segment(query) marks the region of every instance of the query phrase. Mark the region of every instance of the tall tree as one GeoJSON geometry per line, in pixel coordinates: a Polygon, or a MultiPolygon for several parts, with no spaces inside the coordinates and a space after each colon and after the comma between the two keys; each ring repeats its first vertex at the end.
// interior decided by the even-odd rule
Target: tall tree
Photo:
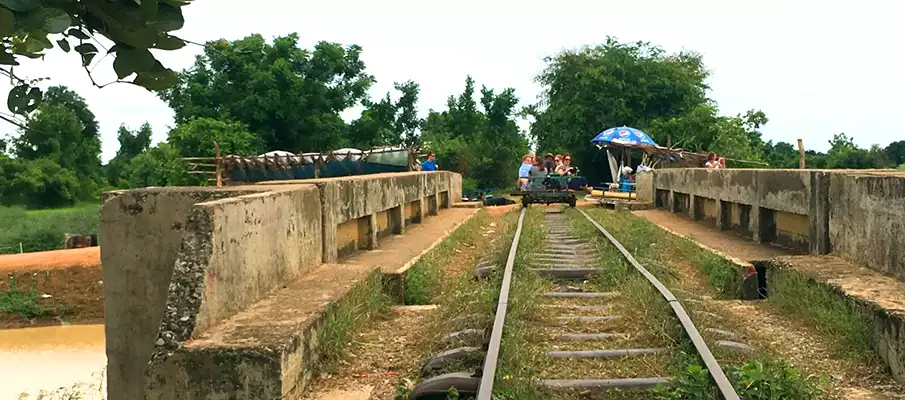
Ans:
{"type": "Polygon", "coordinates": [[[431,111],[422,127],[421,139],[423,144],[436,153],[439,164],[444,168],[462,173],[465,179],[464,185],[465,189],[484,188],[507,188],[514,185],[520,158],[528,149],[527,138],[522,135],[514,121],[518,100],[513,89],[506,89],[497,95],[493,90],[484,87],[481,91],[481,99],[482,113],[474,99],[474,80],[468,76],[463,93],[457,97],[450,96],[447,110],[442,112],[431,111]]]}
{"type": "Polygon", "coordinates": [[[24,160],[33,160],[41,158],[47,158],[57,163],[62,167],[71,171],[79,178],[80,184],[76,195],[80,200],[93,197],[103,181],[103,177],[100,158],[101,146],[97,121],[82,97],[65,87],[55,86],[48,90],[44,101],[28,119],[25,127],[14,141],[15,154],[24,160]]]}
{"type": "Polygon", "coordinates": [[[146,151],[150,148],[152,135],[152,128],[146,121],[137,131],[132,132],[124,125],[120,125],[117,136],[120,146],[114,158],[110,161],[106,167],[106,173],[109,184],[115,187],[123,187],[125,184],[125,178],[129,171],[129,166],[132,159],[146,151]]]}
{"type": "Polygon", "coordinates": [[[905,165],[905,140],[898,140],[900,141],[895,141],[889,144],[885,149],[888,158],[893,165],[905,165]]]}
{"type": "Polygon", "coordinates": [[[417,105],[420,88],[418,84],[411,81],[401,83],[394,83],[394,89],[400,92],[399,100],[394,102],[389,91],[384,98],[376,102],[366,99],[361,102],[365,107],[360,117],[349,124],[345,137],[349,145],[357,147],[369,147],[383,145],[401,145],[412,146],[418,143],[418,130],[423,122],[417,115],[417,105]]]}
{"type": "MultiPolygon", "coordinates": [[[[604,44],[575,51],[566,51],[546,59],[547,67],[537,78],[543,89],[541,102],[526,110],[536,118],[531,127],[531,134],[541,151],[569,150],[573,155],[573,160],[594,183],[607,175],[599,172],[607,170],[604,159],[598,157],[596,168],[593,161],[597,153],[590,143],[592,136],[605,128],[625,125],[643,129],[669,124],[674,130],[697,134],[699,126],[710,135],[716,119],[708,107],[716,108],[706,97],[708,73],[699,54],[688,52],[667,55],[662,48],[644,42],[620,43],[615,38],[608,38],[604,44]]],[[[657,130],[648,129],[656,141],[665,145],[666,137],[657,130]]]]}
{"type": "Polygon", "coordinates": [[[299,48],[297,33],[277,38],[268,44],[261,35],[257,34],[232,42],[224,40],[209,42],[193,67],[179,74],[179,83],[173,88],[163,92],[161,96],[174,111],[177,123],[185,123],[192,117],[233,120],[242,123],[261,138],[266,149],[297,152],[326,150],[344,144],[342,134],[346,126],[339,113],[361,101],[375,79],[365,73],[365,64],[360,58],[362,49],[355,45],[344,47],[336,43],[320,42],[311,50],[299,48]]]}

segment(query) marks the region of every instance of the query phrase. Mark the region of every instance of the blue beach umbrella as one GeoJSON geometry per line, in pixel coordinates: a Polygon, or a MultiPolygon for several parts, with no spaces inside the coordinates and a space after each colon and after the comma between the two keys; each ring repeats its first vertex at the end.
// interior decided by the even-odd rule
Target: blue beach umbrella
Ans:
{"type": "Polygon", "coordinates": [[[592,143],[599,145],[609,145],[607,144],[624,145],[658,146],[651,138],[649,135],[639,129],[623,126],[624,127],[610,128],[599,133],[592,139],[592,143]]]}

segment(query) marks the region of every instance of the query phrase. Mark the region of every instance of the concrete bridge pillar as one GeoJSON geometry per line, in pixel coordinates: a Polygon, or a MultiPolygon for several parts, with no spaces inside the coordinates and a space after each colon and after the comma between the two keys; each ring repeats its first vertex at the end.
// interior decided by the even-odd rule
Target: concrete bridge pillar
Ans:
{"type": "Polygon", "coordinates": [[[731,212],[730,207],[730,203],[722,200],[716,199],[715,222],[716,228],[720,230],[724,230],[729,228],[730,214],[731,212]]]}
{"type": "Polygon", "coordinates": [[[405,234],[405,223],[404,208],[404,204],[402,204],[389,210],[390,220],[393,227],[393,234],[400,235],[405,234]]]}
{"type": "Polygon", "coordinates": [[[814,172],[810,174],[810,186],[808,216],[809,222],[809,253],[815,255],[823,255],[831,253],[829,230],[829,216],[830,212],[829,197],[830,175],[825,172],[814,172]]]}
{"type": "Polygon", "coordinates": [[[668,203],[667,208],[669,212],[674,213],[677,211],[677,208],[675,192],[674,190],[670,190],[668,194],[668,203]]]}
{"type": "Polygon", "coordinates": [[[702,210],[702,206],[700,197],[693,194],[689,194],[689,216],[692,220],[696,221],[701,219],[702,210]]]}
{"type": "Polygon", "coordinates": [[[368,243],[368,249],[371,250],[377,249],[379,247],[378,240],[378,229],[377,213],[368,215],[369,222],[368,243]]]}

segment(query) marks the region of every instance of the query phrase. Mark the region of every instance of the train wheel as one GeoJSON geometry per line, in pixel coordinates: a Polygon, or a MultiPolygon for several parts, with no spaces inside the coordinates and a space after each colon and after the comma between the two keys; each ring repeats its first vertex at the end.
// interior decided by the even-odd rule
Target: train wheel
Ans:
{"type": "Polygon", "coordinates": [[[575,197],[571,197],[569,201],[569,206],[570,208],[574,208],[575,207],[577,202],[575,197]]]}
{"type": "Polygon", "coordinates": [[[481,378],[475,377],[468,373],[458,372],[456,373],[449,373],[434,377],[426,380],[417,385],[413,390],[410,396],[411,400],[446,400],[450,388],[455,388],[461,399],[470,399],[476,397],[481,378]]]}

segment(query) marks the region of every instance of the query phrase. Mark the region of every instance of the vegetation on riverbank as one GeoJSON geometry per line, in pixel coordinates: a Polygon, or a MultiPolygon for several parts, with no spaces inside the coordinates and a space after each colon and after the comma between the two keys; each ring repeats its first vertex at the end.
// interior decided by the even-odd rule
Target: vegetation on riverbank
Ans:
{"type": "Polygon", "coordinates": [[[60,249],[64,248],[64,237],[65,233],[80,234],[97,234],[99,205],[95,203],[86,203],[67,208],[40,210],[27,210],[21,207],[0,207],[0,236],[0,254],[12,254],[20,252],[20,242],[22,252],[33,252],[60,249]]]}

